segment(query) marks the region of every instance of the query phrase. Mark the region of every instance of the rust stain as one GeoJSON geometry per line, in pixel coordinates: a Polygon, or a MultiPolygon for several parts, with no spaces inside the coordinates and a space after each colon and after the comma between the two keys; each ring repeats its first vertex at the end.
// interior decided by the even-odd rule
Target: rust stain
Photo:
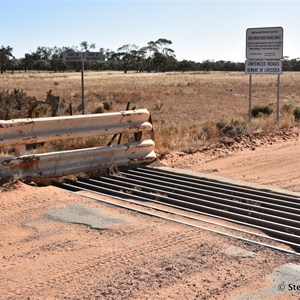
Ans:
{"type": "Polygon", "coordinates": [[[11,164],[11,160],[4,160],[6,161],[2,161],[1,164],[1,165],[6,166],[10,166],[11,164]]]}
{"type": "Polygon", "coordinates": [[[21,122],[17,123],[17,126],[21,126],[33,124],[36,122],[33,121],[30,121],[26,122],[21,122]]]}
{"type": "Polygon", "coordinates": [[[131,130],[141,130],[142,126],[143,125],[131,125],[133,126],[129,126],[128,129],[131,130]]]}
{"type": "Polygon", "coordinates": [[[38,138],[35,136],[31,137],[23,138],[23,141],[34,139],[38,138]]]}
{"type": "Polygon", "coordinates": [[[19,157],[5,160],[0,163],[4,166],[16,167],[23,168],[29,168],[36,164],[40,161],[40,157],[38,156],[26,156],[24,157],[19,157]]]}
{"type": "Polygon", "coordinates": [[[157,157],[137,157],[135,158],[129,158],[129,162],[131,163],[132,162],[151,162],[157,159],[155,158],[157,157]]]}
{"type": "Polygon", "coordinates": [[[16,127],[16,126],[18,127],[27,125],[34,124],[34,121],[29,121],[27,122],[8,123],[0,123],[0,128],[5,128],[16,127]]]}
{"type": "Polygon", "coordinates": [[[33,156],[19,157],[18,159],[22,161],[23,162],[28,162],[39,161],[40,159],[40,157],[35,155],[33,156]]]}

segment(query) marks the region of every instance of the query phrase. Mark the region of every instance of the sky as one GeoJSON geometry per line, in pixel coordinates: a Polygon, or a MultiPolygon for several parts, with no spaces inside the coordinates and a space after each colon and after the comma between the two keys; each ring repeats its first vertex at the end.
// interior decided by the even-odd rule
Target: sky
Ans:
{"type": "Polygon", "coordinates": [[[185,59],[200,62],[206,60],[244,62],[246,54],[246,28],[273,27],[284,27],[283,54],[291,59],[300,57],[300,1],[245,1],[241,0],[231,1],[171,0],[143,0],[137,1],[119,0],[104,1],[98,0],[89,1],[79,0],[37,0],[33,1],[21,0],[0,0],[0,45],[13,47],[13,55],[17,58],[24,57],[25,53],[35,52],[38,46],[47,47],[79,46],[82,41],[96,44],[95,52],[102,48],[115,50],[126,44],[134,44],[140,47],[146,46],[148,42],[164,38],[172,41],[171,48],[175,51],[176,59],[181,60],[185,59]]]}

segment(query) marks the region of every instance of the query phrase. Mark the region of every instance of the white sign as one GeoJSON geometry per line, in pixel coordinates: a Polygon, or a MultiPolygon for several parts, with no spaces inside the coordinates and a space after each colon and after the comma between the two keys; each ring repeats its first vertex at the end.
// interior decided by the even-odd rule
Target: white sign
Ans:
{"type": "Polygon", "coordinates": [[[265,28],[248,28],[246,32],[246,59],[283,59],[283,27],[267,27],[265,28]]]}
{"type": "Polygon", "coordinates": [[[104,54],[101,52],[75,52],[67,51],[63,53],[63,61],[73,62],[88,61],[103,61],[104,59],[104,54]]]}
{"type": "Polygon", "coordinates": [[[281,74],[282,72],[282,61],[280,60],[246,60],[245,65],[245,72],[248,74],[281,74]]]}
{"type": "Polygon", "coordinates": [[[82,52],[71,52],[67,51],[69,52],[64,52],[63,55],[63,61],[74,62],[82,61],[83,59],[84,53],[82,52]]]}
{"type": "Polygon", "coordinates": [[[103,61],[104,59],[104,54],[101,52],[85,52],[84,59],[88,61],[103,61]]]}

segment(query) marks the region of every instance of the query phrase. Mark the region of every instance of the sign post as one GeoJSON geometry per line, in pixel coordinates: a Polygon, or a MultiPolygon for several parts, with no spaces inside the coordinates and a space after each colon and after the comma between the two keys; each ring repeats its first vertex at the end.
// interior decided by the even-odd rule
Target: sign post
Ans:
{"type": "Polygon", "coordinates": [[[84,60],[82,60],[81,63],[81,82],[82,94],[81,92],[82,96],[82,114],[85,114],[85,103],[84,88],[84,60]]]}
{"type": "Polygon", "coordinates": [[[279,103],[280,105],[280,74],[278,74],[277,77],[277,110],[276,121],[278,125],[279,123],[279,119],[280,115],[279,117],[280,106],[279,103]]]}
{"type": "Polygon", "coordinates": [[[249,74],[249,107],[248,111],[249,115],[249,123],[251,120],[251,112],[252,102],[251,104],[252,100],[252,74],[249,74]]]}
{"type": "Polygon", "coordinates": [[[81,78],[82,98],[82,114],[85,114],[85,107],[84,86],[84,62],[87,61],[103,61],[104,59],[104,54],[101,52],[81,52],[67,51],[63,53],[63,61],[70,62],[81,62],[81,78]]]}
{"type": "Polygon", "coordinates": [[[276,117],[277,125],[279,122],[279,111],[280,107],[279,103],[280,99],[280,75],[282,72],[282,63],[281,59],[283,58],[283,27],[266,27],[264,28],[248,28],[246,31],[246,53],[245,70],[246,74],[249,74],[249,123],[251,120],[251,108],[252,86],[252,74],[277,74],[277,113],[276,117]]]}

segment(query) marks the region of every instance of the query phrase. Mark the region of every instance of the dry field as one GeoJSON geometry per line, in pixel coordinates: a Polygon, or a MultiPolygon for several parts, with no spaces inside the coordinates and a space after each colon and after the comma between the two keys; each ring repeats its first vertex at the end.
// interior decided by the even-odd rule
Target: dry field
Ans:
{"type": "MultiPolygon", "coordinates": [[[[139,74],[135,73],[124,74],[120,72],[85,72],[85,99],[86,103],[85,112],[92,113],[102,108],[104,102],[112,103],[112,111],[124,110],[128,101],[137,108],[147,108],[152,114],[155,132],[156,147],[159,152],[166,152],[177,149],[184,150],[201,145],[208,140],[219,137],[220,133],[216,126],[217,122],[225,124],[232,124],[237,127],[242,127],[249,133],[263,129],[271,129],[275,127],[277,77],[273,75],[253,75],[253,89],[252,100],[253,106],[271,104],[274,109],[273,113],[270,117],[256,119],[247,125],[248,111],[248,76],[241,72],[180,73],[139,74]]],[[[22,89],[29,96],[33,96],[40,100],[46,99],[46,93],[50,90],[61,99],[59,114],[66,115],[70,104],[72,104],[74,114],[80,114],[81,94],[81,78],[80,73],[18,73],[1,75],[0,90],[22,89]]],[[[281,75],[281,90],[280,97],[282,110],[300,105],[300,73],[287,73],[281,75]]],[[[282,111],[280,127],[287,127],[293,125],[292,115],[282,111]]]]}

